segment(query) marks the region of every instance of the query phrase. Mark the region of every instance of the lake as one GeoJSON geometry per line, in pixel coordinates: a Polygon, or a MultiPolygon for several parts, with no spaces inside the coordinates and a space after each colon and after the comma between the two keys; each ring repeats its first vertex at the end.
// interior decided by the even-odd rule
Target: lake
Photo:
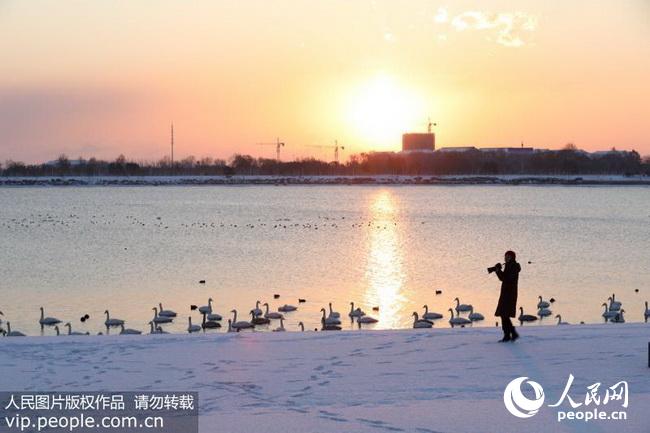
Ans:
{"type": "Polygon", "coordinates": [[[101,332],[106,308],[113,316],[127,321],[127,326],[145,331],[159,301],[180,315],[165,331],[185,332],[188,314],[199,324],[201,315],[190,311],[189,304],[204,305],[212,296],[215,311],[228,318],[233,307],[239,311],[238,319],[245,318],[257,300],[270,303],[273,310],[285,303],[300,306],[298,311],[286,315],[285,328],[295,331],[300,320],[309,328],[319,327],[320,309],[331,301],[344,318],[343,329],[356,329],[347,318],[350,300],[379,321],[373,329],[411,327],[413,310],[421,314],[423,304],[446,315],[434,327],[448,327],[448,310],[457,296],[487,318],[472,326],[495,326],[494,312],[500,283],[485,269],[503,259],[503,251],[514,249],[522,266],[519,303],[527,313],[536,314],[537,295],[555,299],[552,315],[540,324],[556,324],[555,313],[570,323],[600,323],[603,304],[614,291],[624,306],[627,321],[643,321],[644,301],[650,299],[650,187],[454,186],[231,186],[209,187],[48,187],[0,188],[0,237],[3,251],[0,265],[1,309],[15,330],[38,336],[39,307],[44,305],[46,315],[72,322],[74,331],[101,332]],[[83,324],[78,319],[86,313],[91,318],[83,324]]]}

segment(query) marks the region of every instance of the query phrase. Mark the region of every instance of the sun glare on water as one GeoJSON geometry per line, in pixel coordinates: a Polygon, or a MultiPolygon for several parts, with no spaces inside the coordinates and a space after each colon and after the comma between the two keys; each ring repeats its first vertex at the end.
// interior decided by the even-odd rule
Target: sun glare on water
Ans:
{"type": "Polygon", "coordinates": [[[363,300],[364,305],[379,306],[379,313],[374,313],[379,321],[376,327],[388,329],[397,327],[402,314],[401,310],[406,301],[404,293],[404,277],[402,246],[399,233],[395,223],[399,216],[398,200],[388,191],[380,191],[369,199],[369,213],[372,223],[367,245],[368,249],[366,268],[366,274],[367,286],[363,300]]]}
{"type": "Polygon", "coordinates": [[[356,135],[361,142],[374,150],[394,150],[398,148],[401,142],[401,135],[405,132],[419,130],[425,127],[426,113],[424,113],[422,101],[415,92],[400,83],[392,76],[381,73],[361,85],[353,91],[348,104],[349,110],[349,122],[356,135]]]}

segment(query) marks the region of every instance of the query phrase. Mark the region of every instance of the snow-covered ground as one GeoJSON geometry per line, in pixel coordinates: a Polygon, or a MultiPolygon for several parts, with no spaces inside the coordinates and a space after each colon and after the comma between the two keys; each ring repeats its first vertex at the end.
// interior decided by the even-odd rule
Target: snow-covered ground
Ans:
{"type": "Polygon", "coordinates": [[[648,365],[649,324],[610,324],[521,328],[522,338],[515,343],[497,343],[499,328],[406,330],[388,331],[254,333],[187,335],[2,338],[0,342],[0,391],[138,391],[143,390],[196,391],[200,393],[200,432],[421,432],[610,432],[650,432],[650,369],[648,365]],[[571,410],[567,399],[558,407],[547,407],[559,400],[571,373],[575,378],[568,395],[576,402],[584,402],[587,386],[600,381],[599,395],[619,381],[627,381],[629,388],[629,408],[621,408],[621,401],[587,405],[587,410],[627,411],[627,421],[557,421],[558,410],[571,410]],[[502,400],[506,384],[520,376],[526,376],[543,386],[546,402],[532,418],[518,419],[507,411],[502,400]]]}
{"type": "Polygon", "coordinates": [[[385,175],[335,176],[191,176],[179,175],[177,176],[107,176],[85,177],[74,176],[56,177],[0,177],[0,186],[130,186],[205,185],[263,185],[296,184],[300,185],[375,184],[415,185],[422,184],[455,185],[462,184],[549,185],[650,185],[650,176],[595,175],[495,175],[399,176],[385,175]]]}

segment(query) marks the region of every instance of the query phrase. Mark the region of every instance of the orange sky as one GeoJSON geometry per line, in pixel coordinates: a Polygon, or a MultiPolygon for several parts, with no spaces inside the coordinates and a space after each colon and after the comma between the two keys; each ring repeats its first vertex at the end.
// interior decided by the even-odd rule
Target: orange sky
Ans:
{"type": "Polygon", "coordinates": [[[425,130],[428,116],[437,123],[437,146],[484,146],[517,145],[523,140],[527,145],[555,149],[570,141],[587,150],[601,150],[614,146],[650,155],[650,2],[592,0],[564,2],[533,1],[307,0],[225,0],[203,1],[167,0],[24,1],[0,0],[0,160],[45,161],[63,152],[71,156],[114,158],[120,153],[137,160],[157,160],[168,152],[169,122],[175,122],[178,159],[188,155],[227,158],[237,152],[274,158],[274,147],[254,145],[281,137],[286,143],[282,159],[309,156],[331,159],[334,151],[307,146],[328,145],[337,140],[347,147],[343,155],[370,150],[399,150],[402,131],[425,130]]]}

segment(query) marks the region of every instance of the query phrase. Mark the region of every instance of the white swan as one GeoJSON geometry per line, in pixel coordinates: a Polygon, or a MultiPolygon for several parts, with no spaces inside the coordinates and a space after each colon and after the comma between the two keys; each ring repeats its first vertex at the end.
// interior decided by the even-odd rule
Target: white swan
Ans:
{"type": "Polygon", "coordinates": [[[263,313],[263,311],[259,308],[261,301],[257,300],[259,301],[256,301],[256,307],[252,310],[251,310],[255,318],[256,317],[261,316],[263,313]]]}
{"type": "Polygon", "coordinates": [[[323,322],[322,325],[321,330],[324,331],[339,331],[342,329],[339,325],[333,324],[327,324],[323,322]]]}
{"type": "Polygon", "coordinates": [[[171,310],[164,310],[161,302],[159,305],[160,310],[158,314],[159,316],[168,317],[172,317],[172,318],[177,316],[177,313],[171,310]]]}
{"type": "Polygon", "coordinates": [[[337,318],[330,317],[326,317],[326,312],[325,308],[321,308],[322,315],[321,322],[326,325],[340,325],[341,323],[339,319],[337,318]]]}
{"type": "Polygon", "coordinates": [[[615,300],[615,294],[611,294],[613,295],[607,299],[610,301],[609,308],[610,311],[618,311],[622,307],[622,303],[615,300]]]}
{"type": "Polygon", "coordinates": [[[301,329],[301,332],[304,332],[304,326],[303,322],[299,322],[298,325],[301,329]]]}
{"type": "Polygon", "coordinates": [[[541,317],[544,317],[552,315],[552,311],[550,309],[546,308],[543,308],[538,310],[537,315],[541,317]]]}
{"type": "Polygon", "coordinates": [[[121,323],[120,328],[121,328],[120,335],[139,335],[142,333],[141,331],[129,328],[125,328],[123,323],[122,325],[121,323]]]}
{"type": "Polygon", "coordinates": [[[484,316],[480,313],[474,312],[474,311],[473,307],[472,307],[468,316],[469,320],[472,321],[477,321],[484,320],[484,316]]]}
{"type": "Polygon", "coordinates": [[[429,312],[428,310],[428,306],[426,303],[423,307],[425,311],[422,317],[427,320],[433,320],[440,319],[444,317],[442,314],[435,312],[429,312]]]}
{"type": "Polygon", "coordinates": [[[351,318],[364,316],[366,314],[359,308],[354,309],[354,302],[350,302],[351,308],[349,313],[349,317],[351,317],[351,318]]]}
{"type": "Polygon", "coordinates": [[[113,319],[110,318],[110,314],[108,310],[105,310],[104,314],[106,315],[106,319],[104,323],[106,327],[116,327],[121,325],[125,323],[124,320],[118,319],[113,318],[113,319]]]}
{"type": "Polygon", "coordinates": [[[339,319],[340,317],[340,313],[332,310],[332,304],[330,301],[329,306],[329,316],[330,318],[339,319]]]}
{"type": "Polygon", "coordinates": [[[550,303],[546,301],[543,300],[542,296],[538,296],[539,301],[537,305],[538,309],[542,309],[550,307],[550,303]]]}
{"type": "Polygon", "coordinates": [[[204,314],[208,314],[212,312],[212,305],[213,299],[211,298],[208,299],[208,304],[200,307],[198,309],[199,313],[204,314]]]}
{"type": "Polygon", "coordinates": [[[625,323],[624,315],[622,314],[626,311],[623,309],[622,308],[612,320],[611,318],[611,322],[616,323],[625,323]]]}
{"type": "Polygon", "coordinates": [[[463,312],[470,311],[472,307],[472,305],[470,304],[460,304],[459,298],[458,297],[453,300],[456,302],[456,306],[455,308],[457,312],[463,312]]]}
{"type": "Polygon", "coordinates": [[[206,315],[208,321],[220,321],[222,320],[222,316],[219,314],[212,312],[211,312],[206,315]]]}
{"type": "Polygon", "coordinates": [[[207,314],[203,314],[202,322],[201,327],[203,329],[212,329],[221,328],[221,324],[215,321],[211,321],[211,320],[206,321],[206,319],[208,315],[207,314]]]}
{"type": "Polygon", "coordinates": [[[61,320],[58,319],[53,317],[44,317],[44,309],[45,308],[41,307],[40,308],[41,313],[39,323],[42,326],[50,326],[55,325],[61,323],[61,320]]]}
{"type": "Polygon", "coordinates": [[[154,329],[154,323],[155,322],[151,321],[147,323],[150,325],[150,334],[168,334],[168,332],[163,331],[161,327],[155,327],[154,329]]]}
{"type": "Polygon", "coordinates": [[[569,323],[567,322],[562,321],[561,314],[560,316],[559,314],[554,317],[558,319],[558,321],[557,325],[569,325],[569,323]]]}
{"type": "Polygon", "coordinates": [[[283,312],[289,312],[296,311],[298,308],[295,306],[287,304],[284,305],[278,308],[278,311],[283,312]]]}
{"type": "Polygon", "coordinates": [[[155,324],[168,323],[172,322],[173,319],[171,317],[167,317],[159,316],[157,307],[153,307],[152,310],[154,310],[154,316],[152,320],[155,324]]]}
{"type": "Polygon", "coordinates": [[[466,325],[471,323],[471,321],[465,318],[460,317],[458,316],[454,317],[454,313],[452,309],[451,308],[447,311],[449,311],[451,315],[449,322],[452,327],[456,325],[466,325]]]}
{"type": "Polygon", "coordinates": [[[264,302],[263,306],[265,306],[265,312],[264,317],[268,319],[282,319],[284,318],[283,314],[282,314],[278,312],[270,312],[269,309],[269,304],[264,302]]]}
{"type": "Polygon", "coordinates": [[[370,316],[365,315],[358,318],[357,321],[360,324],[369,324],[376,323],[379,321],[375,318],[370,316]]]}
{"type": "Polygon", "coordinates": [[[519,321],[522,322],[529,322],[536,321],[538,318],[535,316],[527,314],[524,314],[523,309],[523,307],[520,307],[520,314],[518,318],[519,321]]]}
{"type": "Polygon", "coordinates": [[[230,324],[231,327],[236,330],[243,329],[253,328],[254,326],[251,322],[243,321],[237,321],[237,310],[234,309],[230,312],[234,314],[234,316],[232,321],[230,324]]]}
{"type": "Polygon", "coordinates": [[[212,306],[212,302],[214,301],[210,297],[209,302],[208,309],[206,317],[208,321],[220,321],[224,318],[221,315],[214,312],[212,306]]]}
{"type": "Polygon", "coordinates": [[[23,337],[27,336],[23,333],[18,331],[11,331],[11,327],[10,322],[6,322],[7,327],[7,331],[6,336],[9,337],[23,337]]]}
{"type": "Polygon", "coordinates": [[[191,316],[189,317],[188,318],[189,324],[187,329],[188,333],[192,333],[201,331],[201,329],[202,329],[200,325],[193,325],[191,316]]]}
{"type": "Polygon", "coordinates": [[[647,324],[647,322],[650,317],[650,309],[648,307],[648,301],[645,301],[645,306],[646,308],[644,314],[645,321],[647,324]]]}
{"type": "Polygon", "coordinates": [[[254,325],[265,325],[270,324],[271,320],[267,318],[258,316],[255,316],[255,315],[252,309],[249,314],[251,314],[252,320],[251,318],[251,323],[254,325]]]}
{"type": "Polygon", "coordinates": [[[606,303],[604,303],[600,306],[603,306],[605,309],[602,315],[606,320],[608,319],[612,319],[617,316],[618,312],[619,311],[613,311],[608,308],[608,304],[606,303]]]}
{"type": "Polygon", "coordinates": [[[280,318],[280,327],[277,328],[272,331],[274,332],[282,332],[286,331],[283,324],[284,318],[280,318]]]}
{"type": "Polygon", "coordinates": [[[68,334],[66,335],[89,335],[89,332],[84,333],[78,332],[72,332],[71,324],[72,323],[68,322],[63,326],[66,326],[68,329],[68,334]]]}
{"type": "Polygon", "coordinates": [[[433,322],[423,319],[419,319],[417,312],[413,312],[413,314],[412,314],[414,318],[413,327],[414,329],[425,328],[430,328],[433,326],[433,322]]]}

